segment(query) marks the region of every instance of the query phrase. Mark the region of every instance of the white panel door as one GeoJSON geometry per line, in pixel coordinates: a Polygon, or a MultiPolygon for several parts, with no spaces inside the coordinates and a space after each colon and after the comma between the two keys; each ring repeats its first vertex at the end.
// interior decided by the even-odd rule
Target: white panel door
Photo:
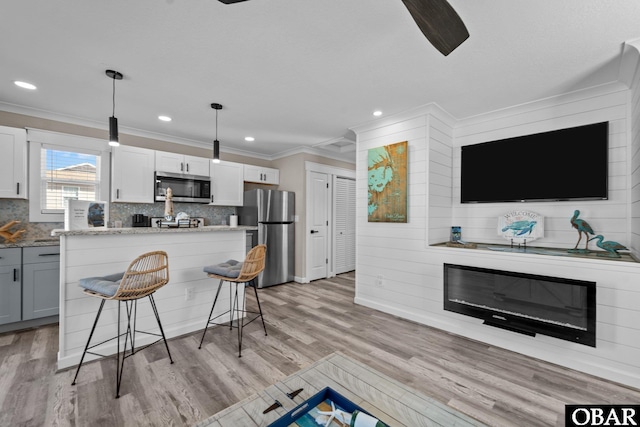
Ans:
{"type": "Polygon", "coordinates": [[[0,148],[2,152],[0,159],[0,198],[12,198],[27,199],[27,186],[26,149],[27,145],[26,140],[26,130],[0,126],[0,148]]]}
{"type": "Polygon", "coordinates": [[[210,176],[210,171],[211,159],[201,157],[184,155],[184,169],[183,173],[191,175],[204,176],[210,176]]]}
{"type": "Polygon", "coordinates": [[[335,240],[334,245],[335,249],[334,254],[334,258],[335,274],[340,274],[346,272],[355,270],[355,180],[346,178],[336,177],[334,183],[334,234],[335,240]]]}
{"type": "Polygon", "coordinates": [[[155,154],[155,171],[175,173],[185,173],[184,155],[170,152],[156,151],[155,154]]]}
{"type": "Polygon", "coordinates": [[[222,161],[219,163],[211,165],[211,201],[210,205],[227,206],[243,206],[244,185],[243,176],[244,165],[240,163],[222,161]]]}
{"type": "Polygon", "coordinates": [[[112,173],[111,202],[154,203],[154,174],[155,154],[153,150],[129,146],[121,145],[112,149],[112,173]]]}
{"type": "Polygon", "coordinates": [[[308,246],[309,250],[307,264],[307,278],[310,281],[328,277],[328,218],[329,198],[328,175],[324,173],[312,172],[308,172],[307,193],[309,198],[307,208],[307,232],[308,246]]]}

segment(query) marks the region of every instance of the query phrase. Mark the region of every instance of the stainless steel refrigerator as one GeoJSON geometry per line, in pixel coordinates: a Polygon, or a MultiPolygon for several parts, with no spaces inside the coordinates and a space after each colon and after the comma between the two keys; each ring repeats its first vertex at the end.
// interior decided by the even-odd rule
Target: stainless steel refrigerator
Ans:
{"type": "Polygon", "coordinates": [[[265,270],[260,275],[258,281],[259,288],[275,285],[294,280],[295,245],[294,234],[294,223],[295,193],[286,191],[256,189],[244,192],[244,206],[238,209],[239,224],[258,226],[257,238],[252,244],[263,244],[267,246],[265,270]]]}

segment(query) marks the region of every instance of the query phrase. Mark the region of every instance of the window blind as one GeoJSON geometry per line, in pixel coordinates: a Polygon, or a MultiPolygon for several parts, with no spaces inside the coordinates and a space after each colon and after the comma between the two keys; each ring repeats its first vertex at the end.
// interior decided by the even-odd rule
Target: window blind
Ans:
{"type": "Polygon", "coordinates": [[[70,151],[65,151],[42,145],[41,153],[41,205],[43,213],[64,210],[66,200],[96,200],[100,192],[100,155],[70,151]]]}

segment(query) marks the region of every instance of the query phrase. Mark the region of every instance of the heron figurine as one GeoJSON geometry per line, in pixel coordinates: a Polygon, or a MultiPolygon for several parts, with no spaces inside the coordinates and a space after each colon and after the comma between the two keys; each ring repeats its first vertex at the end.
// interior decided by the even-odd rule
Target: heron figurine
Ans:
{"type": "Polygon", "coordinates": [[[570,221],[573,228],[577,229],[579,234],[579,238],[575,246],[572,251],[582,251],[577,249],[578,245],[582,238],[582,234],[584,233],[586,239],[585,247],[584,251],[588,251],[589,234],[594,234],[592,227],[585,221],[583,219],[579,219],[580,211],[575,209],[573,216],[570,221]]]}
{"type": "Polygon", "coordinates": [[[596,245],[607,252],[607,254],[597,254],[600,256],[606,256],[619,258],[622,256],[616,251],[623,250],[629,250],[625,246],[617,242],[613,241],[603,241],[604,237],[601,235],[597,235],[592,238],[588,241],[594,240],[598,240],[596,245]]]}

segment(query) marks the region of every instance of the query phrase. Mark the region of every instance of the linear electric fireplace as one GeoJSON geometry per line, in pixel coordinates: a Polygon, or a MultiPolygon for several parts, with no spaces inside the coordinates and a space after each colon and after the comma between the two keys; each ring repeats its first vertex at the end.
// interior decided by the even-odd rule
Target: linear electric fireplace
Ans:
{"type": "Polygon", "coordinates": [[[450,311],[482,319],[485,324],[533,336],[538,333],[594,347],[596,346],[596,282],[583,281],[450,264],[444,264],[444,309],[450,311]]]}

